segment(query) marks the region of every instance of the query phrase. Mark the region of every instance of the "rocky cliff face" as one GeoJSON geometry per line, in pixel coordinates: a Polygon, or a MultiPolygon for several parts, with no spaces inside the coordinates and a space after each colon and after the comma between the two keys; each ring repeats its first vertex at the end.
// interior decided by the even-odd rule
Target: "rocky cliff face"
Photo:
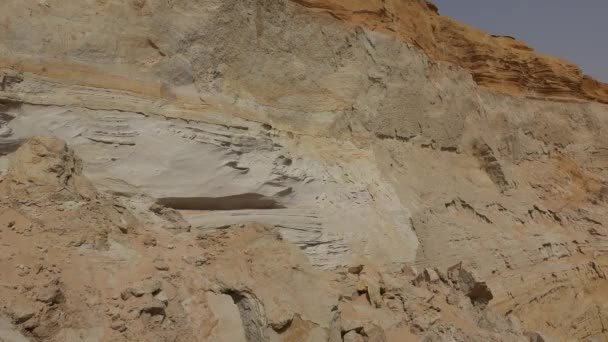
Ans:
{"type": "Polygon", "coordinates": [[[0,318],[0,331],[17,340],[80,341],[152,340],[181,341],[348,341],[596,339],[605,339],[606,283],[608,142],[602,133],[608,126],[608,87],[582,74],[579,68],[565,61],[538,53],[509,37],[493,37],[438,14],[436,7],[424,1],[242,0],[25,1],[5,0],[0,5],[0,158],[3,201],[0,236],[3,276],[0,299],[6,320],[0,318]]]}
{"type": "Polygon", "coordinates": [[[396,36],[400,39],[423,50],[432,60],[448,62],[468,70],[477,84],[489,90],[507,94],[526,95],[534,98],[545,97],[567,99],[586,99],[606,103],[608,99],[608,87],[589,76],[583,74],[580,68],[572,63],[556,57],[540,54],[511,36],[493,36],[446,17],[439,15],[439,10],[430,2],[424,0],[408,1],[391,0],[353,1],[346,2],[334,0],[296,0],[307,7],[331,14],[341,20],[396,36]]]}

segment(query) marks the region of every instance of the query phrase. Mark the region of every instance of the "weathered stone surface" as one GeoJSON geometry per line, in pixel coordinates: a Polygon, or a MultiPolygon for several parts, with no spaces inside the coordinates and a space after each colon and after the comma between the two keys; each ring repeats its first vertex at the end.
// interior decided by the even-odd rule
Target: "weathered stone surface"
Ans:
{"type": "Polygon", "coordinates": [[[3,187],[0,191],[16,198],[25,198],[36,201],[45,200],[77,200],[84,196],[89,197],[94,196],[94,189],[82,175],[82,161],[74,155],[74,151],[69,149],[64,141],[50,137],[35,137],[30,140],[12,156],[13,160],[6,174],[3,187]]]}
{"type": "Polygon", "coordinates": [[[470,298],[473,303],[487,305],[494,297],[491,290],[486,282],[482,280],[474,269],[470,269],[463,267],[462,263],[456,264],[458,265],[453,266],[448,269],[449,278],[457,288],[464,292],[466,296],[470,298]]]}
{"type": "Polygon", "coordinates": [[[54,285],[50,285],[39,290],[35,300],[51,305],[57,304],[64,300],[63,294],[61,290],[58,286],[54,285]]]}
{"type": "Polygon", "coordinates": [[[217,327],[209,338],[209,342],[218,341],[216,342],[225,341],[248,342],[245,336],[245,331],[243,327],[243,323],[237,306],[229,295],[221,294],[217,294],[210,292],[207,295],[211,311],[217,320],[217,327]]]}
{"type": "Polygon", "coordinates": [[[35,316],[38,310],[34,304],[28,300],[19,300],[11,305],[11,315],[12,321],[16,324],[21,324],[26,322],[35,316]]]}
{"type": "Polygon", "coordinates": [[[152,316],[165,316],[165,303],[151,296],[146,296],[143,303],[140,307],[140,312],[143,314],[148,314],[152,316]]]}
{"type": "Polygon", "coordinates": [[[528,93],[537,96],[577,98],[608,102],[608,86],[582,73],[579,67],[563,59],[544,55],[511,36],[491,35],[440,14],[440,10],[430,2],[423,0],[353,1],[346,3],[336,0],[294,0],[309,7],[323,9],[342,19],[392,34],[422,49],[434,59],[449,62],[467,69],[479,85],[501,93],[514,94],[528,93]]]}
{"type": "Polygon", "coordinates": [[[4,317],[0,316],[0,341],[5,342],[29,342],[29,339],[19,332],[19,330],[12,325],[9,319],[7,319],[4,317]]]}
{"type": "Polygon", "coordinates": [[[155,279],[147,279],[149,280],[144,280],[136,283],[131,286],[128,290],[131,294],[137,297],[142,296],[146,294],[157,294],[161,289],[162,285],[160,281],[155,279]]]}
{"type": "Polygon", "coordinates": [[[440,281],[440,278],[436,271],[432,269],[428,268],[426,268],[414,279],[414,283],[418,285],[419,285],[425,282],[428,283],[436,283],[440,281]]]}
{"type": "Polygon", "coordinates": [[[546,340],[540,333],[536,332],[526,332],[525,335],[529,340],[531,342],[545,342],[546,340]]]}
{"type": "Polygon", "coordinates": [[[357,331],[351,330],[353,331],[350,331],[344,335],[343,340],[345,342],[365,342],[365,341],[364,337],[356,332],[357,331]]]}
{"type": "Polygon", "coordinates": [[[127,1],[7,0],[0,2],[0,234],[0,309],[12,319],[20,295],[37,303],[37,313],[21,312],[18,327],[40,341],[191,341],[195,340],[294,341],[341,341],[342,333],[366,339],[484,341],[525,339],[524,330],[559,339],[605,339],[608,313],[605,307],[607,251],[608,146],[605,85],[585,77],[575,65],[539,54],[511,38],[493,37],[439,15],[427,1],[246,0],[175,1],[147,0],[127,1]],[[50,279],[59,279],[62,301],[44,289],[50,279]]]}
{"type": "Polygon", "coordinates": [[[110,327],[111,327],[111,329],[119,331],[119,332],[123,332],[127,330],[126,322],[120,319],[118,319],[113,321],[110,327]]]}

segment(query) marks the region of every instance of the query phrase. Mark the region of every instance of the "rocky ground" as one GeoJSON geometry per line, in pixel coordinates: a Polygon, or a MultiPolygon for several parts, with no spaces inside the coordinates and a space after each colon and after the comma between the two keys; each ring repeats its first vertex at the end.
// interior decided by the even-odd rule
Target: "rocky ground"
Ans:
{"type": "Polygon", "coordinates": [[[433,4],[420,0],[353,1],[313,0],[90,0],[3,0],[0,11],[0,340],[17,341],[510,341],[606,341],[608,220],[605,208],[608,198],[607,86],[585,75],[572,63],[539,53],[510,37],[494,37],[442,16],[433,4]]]}
{"type": "MultiPolygon", "coordinates": [[[[249,318],[247,310],[259,310],[259,299],[249,292],[256,290],[257,295],[288,304],[292,296],[274,299],[281,292],[273,288],[273,284],[285,285],[298,292],[313,292],[330,297],[329,286],[305,273],[312,272],[302,256],[283,242],[271,228],[259,225],[243,225],[214,234],[195,234],[176,212],[151,203],[151,210],[138,208],[145,202],[125,203],[114,197],[97,192],[83,176],[81,162],[63,141],[51,138],[33,138],[15,153],[6,176],[2,181],[2,222],[7,222],[2,231],[2,269],[6,271],[2,285],[3,311],[14,324],[34,340],[47,341],[114,340],[169,341],[216,340],[221,341],[244,340],[246,332],[252,329],[262,335],[262,320],[267,318],[258,312],[249,318]]],[[[286,324],[294,315],[287,306],[274,309],[270,300],[267,305],[268,316],[278,321],[273,324],[286,324]]],[[[328,316],[333,312],[328,307],[337,302],[337,295],[333,297],[311,313],[328,316]]],[[[304,297],[292,303],[306,314],[304,297]]]]}
{"type": "Polygon", "coordinates": [[[524,338],[517,318],[498,316],[485,308],[493,296],[490,289],[461,263],[445,271],[426,269],[419,274],[410,266],[396,273],[387,273],[370,265],[359,265],[327,272],[313,268],[301,250],[283,239],[275,227],[254,223],[239,224],[208,232],[193,231],[177,212],[152,204],[149,210],[142,207],[146,200],[125,200],[97,191],[82,173],[82,162],[64,142],[56,138],[36,137],[27,141],[12,156],[8,171],[0,184],[2,207],[0,211],[2,255],[0,267],[4,270],[0,290],[3,341],[385,341],[404,341],[420,336],[429,341],[450,337],[457,341],[516,339],[524,338]]]}

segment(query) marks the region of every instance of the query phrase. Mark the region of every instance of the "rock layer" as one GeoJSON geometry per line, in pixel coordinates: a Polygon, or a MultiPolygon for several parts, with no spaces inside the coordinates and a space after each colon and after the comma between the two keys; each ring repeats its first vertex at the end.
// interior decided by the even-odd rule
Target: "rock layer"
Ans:
{"type": "Polygon", "coordinates": [[[512,37],[491,35],[447,17],[440,15],[436,6],[425,0],[411,0],[403,1],[395,0],[351,1],[347,2],[334,0],[294,0],[304,6],[326,13],[345,21],[398,36],[402,40],[423,50],[434,60],[448,62],[468,70],[472,75],[476,83],[481,86],[501,93],[542,97],[592,100],[608,103],[608,86],[583,73],[577,65],[563,59],[539,53],[532,48],[512,37]]]}

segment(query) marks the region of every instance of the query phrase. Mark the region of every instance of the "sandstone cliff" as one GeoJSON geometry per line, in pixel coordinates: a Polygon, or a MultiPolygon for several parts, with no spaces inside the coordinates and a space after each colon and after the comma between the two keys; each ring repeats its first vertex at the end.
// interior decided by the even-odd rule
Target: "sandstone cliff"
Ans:
{"type": "Polygon", "coordinates": [[[372,341],[605,340],[606,287],[608,140],[602,133],[608,127],[607,86],[583,75],[579,68],[558,58],[541,55],[511,38],[494,37],[442,16],[434,6],[424,1],[242,0],[133,0],[129,1],[7,0],[0,3],[0,147],[1,242],[0,332],[14,340],[55,341],[372,341]]]}
{"type": "Polygon", "coordinates": [[[443,61],[457,65],[469,71],[478,85],[501,93],[567,99],[586,99],[606,103],[608,99],[608,85],[603,84],[584,74],[577,65],[559,58],[538,53],[530,47],[510,36],[497,36],[491,35],[439,14],[437,7],[430,2],[423,0],[411,0],[405,1],[389,0],[356,1],[320,0],[296,0],[302,5],[328,13],[344,21],[395,35],[404,41],[423,50],[435,61],[443,61]]]}

